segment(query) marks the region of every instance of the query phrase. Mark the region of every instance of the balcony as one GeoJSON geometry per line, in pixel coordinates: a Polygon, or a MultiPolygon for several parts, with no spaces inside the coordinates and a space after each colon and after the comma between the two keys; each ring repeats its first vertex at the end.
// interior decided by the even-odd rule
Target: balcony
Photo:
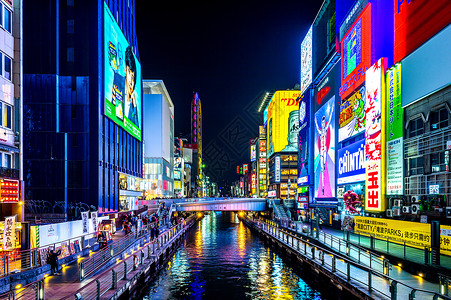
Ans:
{"type": "Polygon", "coordinates": [[[17,169],[13,169],[4,167],[0,167],[0,177],[3,178],[15,179],[18,180],[19,178],[19,170],[17,169]]]}

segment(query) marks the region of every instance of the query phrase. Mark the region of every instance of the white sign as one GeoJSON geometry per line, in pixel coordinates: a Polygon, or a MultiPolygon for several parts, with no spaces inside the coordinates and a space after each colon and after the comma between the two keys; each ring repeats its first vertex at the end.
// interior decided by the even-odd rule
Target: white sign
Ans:
{"type": "Polygon", "coordinates": [[[10,217],[6,217],[5,220],[4,224],[3,245],[3,250],[6,251],[11,251],[15,249],[15,222],[16,216],[12,216],[10,217]]]}
{"type": "Polygon", "coordinates": [[[302,94],[309,85],[312,81],[312,25],[308,31],[304,39],[301,44],[301,92],[302,94]]]}
{"type": "Polygon", "coordinates": [[[280,182],[281,178],[280,166],[281,162],[280,160],[280,156],[276,156],[278,157],[275,157],[275,182],[280,182]]]}
{"type": "Polygon", "coordinates": [[[440,186],[438,185],[429,185],[429,194],[439,194],[439,190],[440,186]]]}
{"type": "Polygon", "coordinates": [[[403,139],[401,136],[400,138],[387,142],[387,146],[386,157],[387,161],[386,165],[387,171],[387,183],[386,190],[388,195],[403,195],[403,176],[404,170],[403,163],[403,139]]]}
{"type": "Polygon", "coordinates": [[[271,190],[269,191],[268,192],[268,197],[276,197],[276,190],[271,190]]]}
{"type": "Polygon", "coordinates": [[[85,234],[89,232],[88,216],[88,212],[81,212],[82,220],[82,229],[83,229],[82,233],[85,234]]]}
{"type": "Polygon", "coordinates": [[[98,212],[91,212],[91,219],[94,232],[97,232],[98,230],[98,212]]]}

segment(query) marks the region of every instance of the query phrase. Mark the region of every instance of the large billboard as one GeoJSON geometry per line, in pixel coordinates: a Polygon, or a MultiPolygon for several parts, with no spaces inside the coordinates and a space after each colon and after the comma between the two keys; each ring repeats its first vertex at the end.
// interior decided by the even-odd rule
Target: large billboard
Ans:
{"type": "Polygon", "coordinates": [[[386,125],[387,143],[387,185],[386,187],[388,195],[402,195],[404,186],[403,181],[403,176],[404,170],[403,166],[404,162],[403,157],[403,110],[401,104],[401,64],[398,64],[388,70],[386,75],[387,115],[386,125]]]}
{"type": "Polygon", "coordinates": [[[141,126],[142,122],[141,109],[142,99],[141,66],[133,51],[109,9],[106,3],[104,3],[104,89],[105,96],[104,103],[104,114],[134,137],[141,141],[141,126]]]}
{"type": "Polygon", "coordinates": [[[301,93],[303,93],[312,81],[313,74],[312,73],[312,25],[308,31],[304,39],[301,44],[301,93]]]}
{"type": "Polygon", "coordinates": [[[299,136],[298,159],[298,177],[297,181],[298,185],[305,185],[309,184],[309,168],[308,164],[309,158],[309,150],[310,144],[308,139],[309,135],[310,101],[310,89],[304,95],[299,104],[299,136]]]}
{"type": "Polygon", "coordinates": [[[365,86],[366,86],[366,113],[365,132],[366,144],[365,148],[366,162],[366,182],[365,205],[365,210],[368,211],[378,212],[385,211],[386,202],[384,198],[385,188],[385,103],[385,81],[386,59],[381,58],[367,70],[365,86]]]}
{"type": "Polygon", "coordinates": [[[329,100],[315,113],[314,122],[315,140],[314,155],[314,169],[315,185],[314,196],[316,198],[331,198],[335,197],[335,107],[335,95],[329,100]]]}
{"type": "Polygon", "coordinates": [[[273,153],[280,152],[298,152],[299,111],[300,91],[291,90],[293,91],[276,91],[270,101],[264,112],[264,122],[266,125],[268,147],[267,156],[270,157],[273,153]]]}
{"type": "Polygon", "coordinates": [[[363,132],[365,129],[365,98],[366,100],[365,91],[365,87],[363,86],[356,91],[348,98],[342,101],[340,105],[339,125],[338,134],[338,141],[341,142],[346,139],[354,136],[359,133],[363,132]]]}
{"type": "Polygon", "coordinates": [[[395,45],[394,49],[395,63],[400,61],[440,31],[451,23],[451,6],[449,0],[421,0],[409,1],[393,0],[395,7],[394,15],[395,29],[395,45]]]}
{"type": "Polygon", "coordinates": [[[366,8],[362,12],[341,40],[341,84],[339,92],[341,99],[348,97],[352,91],[353,91],[365,81],[365,71],[371,66],[371,4],[367,4],[366,8]]]}

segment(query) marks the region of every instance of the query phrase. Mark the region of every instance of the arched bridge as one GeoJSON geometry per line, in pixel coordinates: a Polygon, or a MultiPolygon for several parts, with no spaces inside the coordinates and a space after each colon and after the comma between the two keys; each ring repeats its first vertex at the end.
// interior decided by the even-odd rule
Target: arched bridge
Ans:
{"type": "Polygon", "coordinates": [[[167,205],[175,204],[175,210],[178,211],[264,211],[266,207],[267,200],[264,198],[194,198],[188,199],[166,200],[167,205]]]}

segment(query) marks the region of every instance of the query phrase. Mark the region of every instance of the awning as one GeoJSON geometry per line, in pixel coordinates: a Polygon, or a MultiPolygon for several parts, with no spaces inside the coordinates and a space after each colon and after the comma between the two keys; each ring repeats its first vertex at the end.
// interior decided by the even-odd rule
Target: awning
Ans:
{"type": "Polygon", "coordinates": [[[8,151],[11,152],[18,153],[20,152],[18,148],[3,144],[0,143],[0,150],[8,151]]]}

